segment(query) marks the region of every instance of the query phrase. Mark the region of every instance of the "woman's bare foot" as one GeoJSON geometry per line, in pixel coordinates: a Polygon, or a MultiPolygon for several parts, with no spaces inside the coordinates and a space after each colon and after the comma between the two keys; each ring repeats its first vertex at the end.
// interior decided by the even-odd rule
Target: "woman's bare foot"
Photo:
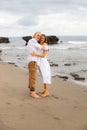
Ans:
{"type": "Polygon", "coordinates": [[[36,98],[41,98],[38,94],[37,95],[35,91],[30,93],[31,97],[36,98]]]}
{"type": "Polygon", "coordinates": [[[49,96],[49,92],[43,92],[45,93],[41,94],[42,97],[46,97],[49,96]]]}

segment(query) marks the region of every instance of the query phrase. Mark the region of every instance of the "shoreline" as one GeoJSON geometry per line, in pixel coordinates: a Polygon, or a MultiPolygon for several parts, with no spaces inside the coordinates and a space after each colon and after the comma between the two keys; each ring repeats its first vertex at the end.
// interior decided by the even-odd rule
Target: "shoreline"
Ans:
{"type": "MultiPolygon", "coordinates": [[[[72,78],[75,78],[70,75],[71,74],[67,74],[63,73],[65,74],[61,73],[56,74],[58,75],[53,75],[50,77],[55,78],[56,77],[63,80],[67,82],[72,82],[73,83],[81,86],[81,85],[85,87],[87,87],[87,80],[86,79],[81,81],[82,80],[76,80],[72,78]]],[[[13,62],[5,61],[1,60],[0,62],[7,63],[5,64],[10,64],[23,70],[27,72],[28,70],[28,68],[27,67],[23,67],[23,66],[19,64],[19,66],[17,63],[13,62]]],[[[38,71],[38,77],[40,75],[38,71]]],[[[78,75],[80,79],[82,77],[78,75]]],[[[72,74],[74,74],[73,72],[72,74]]],[[[78,74],[78,73],[77,72],[77,74],[78,74]]]]}
{"type": "MultiPolygon", "coordinates": [[[[25,130],[49,130],[47,129],[54,130],[52,129],[57,130],[57,129],[62,130],[80,130],[87,129],[87,87],[83,87],[82,85],[78,85],[71,82],[67,82],[57,77],[52,78],[52,83],[49,87],[50,95],[47,97],[39,99],[35,99],[31,97],[30,98],[29,92],[27,87],[28,83],[28,72],[27,72],[20,68],[12,64],[5,63],[0,61],[0,112],[0,129],[3,130],[20,130],[18,129],[25,130]]],[[[38,92],[43,90],[43,86],[42,82],[41,77],[37,75],[36,91],[38,92]]]]}
{"type": "MultiPolygon", "coordinates": [[[[79,75],[78,72],[75,73],[75,72],[69,73],[68,75],[67,73],[64,72],[64,73],[59,72],[59,73],[54,75],[53,73],[51,77],[54,78],[54,77],[57,77],[64,80],[68,82],[69,81],[79,85],[81,85],[87,87],[87,81],[86,78],[84,76],[81,76],[81,74],[79,75]],[[78,76],[78,79],[74,79],[74,78],[77,78],[75,76],[72,75],[77,75],[78,76]]],[[[19,64],[17,62],[9,61],[7,60],[7,61],[4,61],[3,59],[1,59],[1,62],[7,63],[7,64],[12,64],[13,65],[20,68],[20,69],[22,69],[27,72],[27,66],[25,66],[19,63],[19,64]]],[[[38,75],[41,75],[38,73],[38,75]]],[[[49,64],[50,64],[50,61],[49,64]]],[[[20,61],[21,62],[21,61],[20,61]]],[[[27,63],[26,63],[27,64],[27,63]]],[[[54,64],[54,63],[53,63],[54,64]]],[[[55,66],[55,65],[54,66],[55,66]]],[[[51,67],[51,66],[50,67],[51,67]]],[[[52,69],[52,68],[51,69],[52,69]]]]}
{"type": "MultiPolygon", "coordinates": [[[[75,83],[77,82],[82,85],[87,86],[86,83],[87,85],[87,68],[86,61],[87,61],[84,55],[86,55],[86,52],[79,50],[79,55],[83,56],[82,59],[79,59],[78,54],[75,58],[75,54],[74,54],[76,51],[76,55],[77,54],[76,50],[74,53],[73,51],[75,50],[72,50],[71,56],[70,54],[70,50],[67,50],[66,52],[62,50],[54,49],[51,48],[48,54],[48,61],[51,67],[52,72],[52,76],[54,76],[55,74],[55,76],[59,75],[58,77],[64,78],[64,75],[67,79],[68,80],[75,81],[75,83]],[[78,75],[76,77],[72,76],[74,75],[78,75]],[[59,56],[55,54],[57,54],[58,52],[59,56]],[[55,59],[53,55],[57,56],[55,57],[55,59]],[[62,77],[60,76],[62,75],[62,77]],[[77,59],[79,60],[76,60],[77,59]]],[[[13,40],[13,43],[12,41],[10,46],[9,44],[10,49],[2,49],[2,53],[1,52],[0,54],[2,54],[1,56],[2,59],[1,60],[8,63],[9,61],[12,62],[21,68],[28,70],[27,69],[27,60],[26,47],[21,45],[20,42],[13,40]],[[18,46],[19,44],[20,46],[18,46]]],[[[4,47],[6,46],[4,45],[3,45],[4,47]]],[[[61,44],[60,45],[61,47],[61,44]]]]}

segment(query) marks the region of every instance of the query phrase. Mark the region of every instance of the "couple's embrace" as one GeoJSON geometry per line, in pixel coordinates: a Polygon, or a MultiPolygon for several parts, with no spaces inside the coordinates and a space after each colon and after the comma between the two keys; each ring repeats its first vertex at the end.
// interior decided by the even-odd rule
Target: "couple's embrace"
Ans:
{"type": "Polygon", "coordinates": [[[49,49],[48,48],[46,37],[45,35],[40,33],[41,32],[36,32],[32,38],[33,39],[30,39],[27,46],[28,50],[28,61],[29,77],[29,84],[28,88],[30,89],[29,92],[30,90],[30,95],[34,98],[40,98],[42,96],[45,97],[49,95],[48,85],[51,83],[51,79],[50,66],[47,60],[46,56],[49,49]],[[40,74],[41,74],[44,86],[44,90],[41,94],[41,96],[37,94],[35,91],[36,83],[36,79],[37,67],[39,68],[40,74]]]}

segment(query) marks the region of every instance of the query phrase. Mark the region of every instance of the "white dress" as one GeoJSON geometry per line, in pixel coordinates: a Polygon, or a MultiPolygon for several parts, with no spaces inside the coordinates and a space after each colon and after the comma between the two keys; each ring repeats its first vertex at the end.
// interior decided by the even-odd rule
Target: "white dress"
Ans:
{"type": "MultiPolygon", "coordinates": [[[[46,55],[44,58],[38,57],[37,63],[39,68],[40,74],[41,72],[42,79],[44,84],[50,84],[51,82],[51,73],[50,66],[47,60],[47,59],[46,55]]],[[[48,50],[48,46],[46,44],[45,49],[46,50],[48,50]]],[[[43,54],[43,50],[39,50],[41,51],[38,53],[43,54]]]]}

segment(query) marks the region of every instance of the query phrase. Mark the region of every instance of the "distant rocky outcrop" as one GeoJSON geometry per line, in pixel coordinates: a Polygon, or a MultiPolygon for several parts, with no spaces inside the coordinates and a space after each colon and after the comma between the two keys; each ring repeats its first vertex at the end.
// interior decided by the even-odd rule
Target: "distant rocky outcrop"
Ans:
{"type": "Polygon", "coordinates": [[[47,36],[47,43],[50,44],[58,44],[59,38],[57,36],[51,35],[52,36],[47,36]]]}
{"type": "MultiPolygon", "coordinates": [[[[51,36],[47,36],[47,43],[50,44],[58,44],[59,38],[58,37],[54,35],[49,35],[51,36]]],[[[25,36],[21,38],[26,41],[26,46],[28,42],[32,37],[33,36],[31,36],[25,36]]]]}
{"type": "Polygon", "coordinates": [[[9,40],[9,38],[5,37],[0,37],[0,43],[10,43],[9,40]]]}
{"type": "Polygon", "coordinates": [[[0,55],[2,52],[2,50],[0,50],[0,55]]]}
{"type": "Polygon", "coordinates": [[[25,36],[21,38],[26,41],[26,44],[24,45],[27,45],[28,41],[33,37],[31,36],[25,36]]]}

